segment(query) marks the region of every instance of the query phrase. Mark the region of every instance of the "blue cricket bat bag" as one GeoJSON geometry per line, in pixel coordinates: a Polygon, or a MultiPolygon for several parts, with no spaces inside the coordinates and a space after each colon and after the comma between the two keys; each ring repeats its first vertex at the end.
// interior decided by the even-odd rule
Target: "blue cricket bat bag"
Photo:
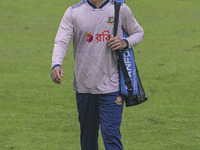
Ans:
{"type": "MultiPolygon", "coordinates": [[[[127,107],[137,105],[142,103],[146,101],[147,99],[145,96],[145,94],[138,72],[135,61],[134,56],[133,50],[131,47],[131,49],[119,51],[117,51],[117,54],[119,58],[119,67],[120,87],[120,91],[123,96],[124,96],[126,104],[127,107]]],[[[117,0],[114,2],[115,8],[115,17],[114,32],[114,36],[118,35],[117,34],[118,22],[119,18],[119,14],[121,3],[123,3],[126,1],[122,0],[117,0]]],[[[124,31],[123,36],[126,38],[128,36],[124,31]]]]}

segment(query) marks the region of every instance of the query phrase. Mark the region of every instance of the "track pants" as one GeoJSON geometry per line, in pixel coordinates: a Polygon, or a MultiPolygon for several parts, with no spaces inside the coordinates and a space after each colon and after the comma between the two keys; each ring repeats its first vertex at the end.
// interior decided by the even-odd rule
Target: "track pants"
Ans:
{"type": "Polygon", "coordinates": [[[123,148],[121,140],[120,127],[122,119],[123,105],[124,103],[122,97],[119,96],[119,92],[112,92],[114,93],[102,94],[95,94],[77,93],[76,95],[78,112],[79,114],[79,118],[81,134],[81,150],[98,150],[98,138],[99,124],[101,128],[102,139],[103,137],[104,145],[106,150],[123,150],[123,148]]]}

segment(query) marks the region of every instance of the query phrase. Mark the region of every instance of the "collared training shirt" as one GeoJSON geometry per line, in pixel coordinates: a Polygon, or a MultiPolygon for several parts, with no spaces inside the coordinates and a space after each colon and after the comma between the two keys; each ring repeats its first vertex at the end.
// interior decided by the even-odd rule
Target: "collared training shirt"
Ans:
{"type": "MultiPolygon", "coordinates": [[[[118,63],[115,51],[113,51],[107,46],[107,42],[110,38],[113,33],[114,17],[114,0],[108,0],[98,8],[97,8],[88,1],[87,0],[83,0],[76,4],[69,7],[66,11],[62,19],[56,36],[55,41],[52,59],[52,67],[57,64],[62,65],[64,59],[69,45],[73,36],[73,50],[75,63],[74,66],[74,89],[79,93],[83,93],[102,94],[107,93],[114,92],[119,90],[119,84],[118,63]]],[[[126,4],[122,4],[120,12],[118,33],[117,36],[123,40],[123,30],[129,35],[126,39],[128,43],[129,48],[135,46],[143,40],[144,33],[142,27],[138,23],[134,17],[130,9],[126,4]]]]}

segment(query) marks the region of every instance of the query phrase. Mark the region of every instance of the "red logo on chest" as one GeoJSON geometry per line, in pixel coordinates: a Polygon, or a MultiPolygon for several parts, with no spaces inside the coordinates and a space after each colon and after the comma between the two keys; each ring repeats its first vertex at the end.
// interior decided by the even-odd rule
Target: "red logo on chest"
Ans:
{"type": "MultiPolygon", "coordinates": [[[[111,35],[109,30],[106,30],[104,31],[100,34],[95,34],[95,36],[97,43],[107,41],[110,39],[111,35]]],[[[85,32],[85,35],[88,37],[87,42],[90,43],[93,41],[93,35],[92,35],[87,32],[85,32]]]]}

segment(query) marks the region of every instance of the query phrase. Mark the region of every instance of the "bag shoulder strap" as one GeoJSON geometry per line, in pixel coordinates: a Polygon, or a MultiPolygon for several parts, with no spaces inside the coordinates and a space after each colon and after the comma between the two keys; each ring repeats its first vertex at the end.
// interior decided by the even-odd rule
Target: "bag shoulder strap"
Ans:
{"type": "Polygon", "coordinates": [[[118,26],[119,19],[119,15],[121,4],[120,2],[114,1],[115,14],[114,23],[114,38],[117,34],[118,26]]]}
{"type": "MultiPolygon", "coordinates": [[[[129,96],[133,96],[133,89],[131,80],[128,74],[128,72],[125,65],[123,58],[121,54],[121,51],[119,50],[117,50],[117,54],[119,58],[119,64],[121,67],[122,71],[125,81],[125,85],[127,86],[127,90],[129,94],[129,96]]],[[[114,1],[115,11],[114,27],[114,36],[118,35],[117,34],[118,26],[119,19],[119,15],[121,4],[120,2],[114,1]]]]}

